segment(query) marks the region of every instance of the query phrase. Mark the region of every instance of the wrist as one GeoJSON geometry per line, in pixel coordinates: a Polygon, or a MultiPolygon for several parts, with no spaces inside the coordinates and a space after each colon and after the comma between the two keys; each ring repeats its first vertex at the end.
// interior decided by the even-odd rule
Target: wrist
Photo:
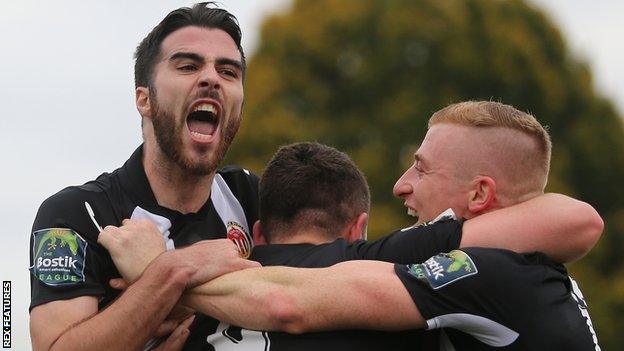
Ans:
{"type": "Polygon", "coordinates": [[[153,261],[148,266],[142,276],[152,279],[160,284],[171,284],[178,287],[182,290],[186,288],[196,270],[187,265],[181,264],[182,262],[176,256],[173,250],[160,255],[153,261]]]}

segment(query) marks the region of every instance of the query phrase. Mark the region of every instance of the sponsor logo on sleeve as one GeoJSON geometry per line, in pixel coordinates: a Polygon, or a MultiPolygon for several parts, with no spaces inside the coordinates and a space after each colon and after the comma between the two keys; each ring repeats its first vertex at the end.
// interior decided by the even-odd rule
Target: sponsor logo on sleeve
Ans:
{"type": "Polygon", "coordinates": [[[74,231],[70,229],[62,228],[50,228],[34,232],[32,236],[33,244],[33,260],[30,270],[32,274],[45,284],[52,286],[60,286],[76,284],[85,281],[84,273],[85,257],[87,242],[74,231]]]}
{"type": "Polygon", "coordinates": [[[455,250],[448,253],[442,253],[432,257],[423,263],[408,265],[408,272],[416,278],[426,283],[434,289],[438,289],[443,287],[456,281],[478,273],[477,268],[471,258],[464,252],[460,250],[455,250]]]}

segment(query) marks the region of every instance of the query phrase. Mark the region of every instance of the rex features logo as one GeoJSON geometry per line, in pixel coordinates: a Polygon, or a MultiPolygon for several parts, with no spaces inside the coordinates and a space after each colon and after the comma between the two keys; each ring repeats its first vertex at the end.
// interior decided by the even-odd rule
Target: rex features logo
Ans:
{"type": "Polygon", "coordinates": [[[85,256],[87,243],[74,230],[63,228],[50,228],[37,231],[33,233],[33,263],[30,269],[33,275],[45,284],[55,286],[73,284],[84,281],[84,270],[85,256]]]}

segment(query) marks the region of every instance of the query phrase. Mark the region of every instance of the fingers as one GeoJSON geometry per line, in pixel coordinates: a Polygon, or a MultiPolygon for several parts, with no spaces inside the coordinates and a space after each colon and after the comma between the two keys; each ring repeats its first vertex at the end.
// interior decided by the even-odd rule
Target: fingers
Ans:
{"type": "Polygon", "coordinates": [[[122,278],[114,278],[109,281],[109,285],[114,289],[119,290],[125,290],[130,285],[122,278]]]}
{"type": "Polygon", "coordinates": [[[241,264],[241,269],[256,268],[262,267],[262,266],[259,262],[245,259],[241,264]]]}
{"type": "Polygon", "coordinates": [[[195,315],[191,315],[191,316],[187,318],[182,322],[181,326],[183,326],[189,329],[195,318],[195,315]]]}
{"type": "Polygon", "coordinates": [[[174,331],[180,324],[180,320],[170,319],[162,322],[159,326],[155,332],[154,336],[157,337],[162,337],[168,335],[174,331]]]}
{"type": "Polygon", "coordinates": [[[190,333],[189,328],[192,322],[193,322],[194,316],[192,316],[179,325],[174,331],[167,339],[164,343],[154,350],[163,351],[178,351],[182,349],[190,333]]]}
{"type": "Polygon", "coordinates": [[[194,310],[183,305],[179,302],[178,302],[170,312],[166,319],[184,320],[185,319],[193,315],[194,315],[195,311],[194,310]]]}
{"type": "Polygon", "coordinates": [[[106,248],[109,249],[116,243],[116,233],[120,232],[119,231],[119,228],[115,226],[109,225],[108,224],[99,234],[97,240],[97,242],[106,248]]]}

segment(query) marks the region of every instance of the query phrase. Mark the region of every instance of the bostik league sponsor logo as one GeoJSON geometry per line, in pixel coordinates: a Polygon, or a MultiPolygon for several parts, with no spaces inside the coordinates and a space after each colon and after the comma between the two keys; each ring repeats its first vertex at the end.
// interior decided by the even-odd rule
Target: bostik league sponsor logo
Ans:
{"type": "Polygon", "coordinates": [[[85,253],[87,244],[74,230],[63,228],[53,228],[36,231],[33,235],[33,262],[30,268],[32,274],[45,284],[55,286],[79,283],[84,281],[84,273],[85,253]]]}
{"type": "Polygon", "coordinates": [[[471,258],[464,252],[460,250],[455,250],[448,253],[443,253],[432,257],[422,264],[409,265],[408,270],[410,274],[431,286],[434,289],[438,289],[449,284],[461,279],[478,273],[477,268],[471,258]]]}
{"type": "Polygon", "coordinates": [[[11,348],[11,281],[3,281],[2,288],[3,286],[3,321],[2,325],[3,334],[2,341],[3,348],[11,348]]]}

